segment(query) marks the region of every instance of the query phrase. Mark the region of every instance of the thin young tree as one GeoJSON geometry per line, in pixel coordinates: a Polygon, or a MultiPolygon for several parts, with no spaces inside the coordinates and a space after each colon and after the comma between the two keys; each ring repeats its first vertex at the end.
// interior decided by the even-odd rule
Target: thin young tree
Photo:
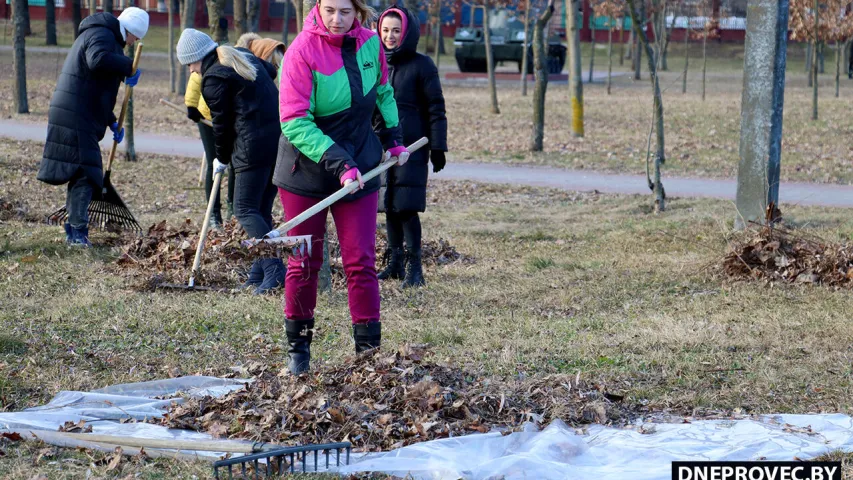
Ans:
{"type": "Polygon", "coordinates": [[[112,13],[114,9],[114,4],[113,0],[103,0],[103,11],[108,13],[112,13]]]}
{"type": "Polygon", "coordinates": [[[29,4],[28,0],[24,0],[24,8],[22,9],[24,17],[25,27],[25,36],[29,36],[32,34],[29,8],[29,4]]]}
{"type": "Polygon", "coordinates": [[[569,83],[571,118],[571,131],[573,137],[584,137],[583,89],[581,60],[580,39],[580,33],[577,20],[578,11],[577,4],[579,0],[567,0],[566,5],[568,9],[567,19],[569,31],[567,34],[570,68],[570,79],[569,83]]]}
{"type": "Polygon", "coordinates": [[[704,102],[706,98],[706,83],[707,61],[707,40],[717,38],[719,34],[719,18],[717,17],[719,10],[713,8],[712,0],[704,0],[702,4],[705,20],[701,34],[702,38],[702,53],[703,57],[702,70],[701,97],[704,102]]]}
{"type": "Polygon", "coordinates": [[[303,11],[303,5],[302,0],[291,0],[294,6],[296,22],[297,32],[298,33],[302,31],[305,14],[303,11]]]}
{"type": "Polygon", "coordinates": [[[168,41],[169,43],[168,51],[169,57],[169,67],[170,89],[172,93],[176,93],[177,75],[176,67],[175,46],[174,18],[175,0],[167,0],[168,41]]]}
{"type": "Polygon", "coordinates": [[[286,0],[283,4],[283,14],[282,37],[282,42],[289,45],[289,26],[291,15],[291,9],[290,11],[291,4],[289,0],[286,0]]]}
{"type": "Polygon", "coordinates": [[[689,41],[691,37],[691,16],[689,15],[689,11],[685,11],[685,27],[683,31],[684,53],[684,65],[682,77],[682,94],[686,94],[687,90],[687,82],[689,63],[689,41]]]}
{"type": "Polygon", "coordinates": [[[260,0],[247,0],[247,30],[250,32],[259,32],[260,12],[260,0]]]}
{"type": "Polygon", "coordinates": [[[593,83],[594,69],[595,58],[596,48],[596,16],[594,8],[590,18],[591,42],[590,49],[591,47],[590,59],[588,73],[588,83],[593,83]]]}
{"type": "Polygon", "coordinates": [[[606,84],[607,95],[611,95],[612,75],[612,69],[613,63],[612,59],[613,49],[613,32],[618,27],[620,42],[622,35],[622,30],[621,26],[624,20],[622,17],[625,7],[624,0],[599,0],[591,4],[596,16],[607,18],[608,26],[608,70],[606,84]]]}
{"type": "Polygon", "coordinates": [[[235,37],[239,38],[242,35],[247,32],[247,0],[233,0],[233,20],[235,32],[235,37]]]}
{"type": "Polygon", "coordinates": [[[46,45],[53,46],[57,45],[56,26],[56,19],[55,0],[45,0],[46,37],[46,45]]]}
{"type": "Polygon", "coordinates": [[[489,11],[491,7],[489,0],[483,0],[484,3],[482,7],[484,14],[483,26],[486,58],[488,79],[491,103],[491,112],[494,114],[500,114],[500,110],[498,102],[495,72],[495,63],[493,59],[493,51],[491,43],[491,37],[489,21],[489,11]]]}
{"type": "Polygon", "coordinates": [[[12,7],[12,13],[14,20],[14,33],[13,42],[14,46],[13,57],[14,55],[13,67],[15,75],[14,91],[14,102],[16,112],[20,114],[29,114],[27,90],[26,61],[25,39],[26,33],[26,21],[25,12],[27,8],[26,0],[13,0],[12,7]]]}
{"type": "Polygon", "coordinates": [[[654,212],[659,213],[665,211],[666,196],[661,179],[661,168],[665,161],[664,115],[662,97],[654,54],[643,26],[645,16],[642,10],[644,7],[643,0],[627,0],[635,34],[646,53],[653,94],[653,123],[655,134],[654,179],[650,178],[649,171],[649,161],[647,157],[647,178],[650,188],[654,193],[655,198],[654,205],[654,212]]]}
{"type": "Polygon", "coordinates": [[[533,130],[530,151],[539,152],[543,151],[545,103],[546,93],[549,73],[547,66],[545,43],[545,29],[554,13],[554,0],[549,0],[547,6],[537,19],[534,27],[533,48],[535,80],[533,98],[533,130]]]}
{"type": "Polygon", "coordinates": [[[842,57],[844,56],[845,47],[853,32],[853,15],[850,11],[853,4],[850,0],[828,0],[826,5],[828,12],[825,24],[826,28],[825,42],[833,42],[834,45],[836,70],[835,75],[835,97],[838,98],[840,94],[840,81],[842,57]]]}
{"type": "MultiPolygon", "coordinates": [[[[190,28],[194,28],[195,24],[195,18],[196,0],[183,0],[183,4],[181,10],[181,24],[182,29],[190,28]]],[[[186,86],[188,78],[188,68],[185,66],[181,66],[179,70],[179,78],[177,88],[177,93],[183,95],[186,91],[186,86]]]]}
{"type": "Polygon", "coordinates": [[[834,19],[832,17],[840,13],[829,5],[833,0],[790,0],[789,9],[789,25],[791,32],[791,40],[806,41],[810,43],[810,49],[811,61],[809,67],[809,85],[812,89],[812,120],[818,120],[818,82],[819,62],[817,56],[819,43],[825,39],[828,33],[828,27],[834,19]]]}
{"type": "Polygon", "coordinates": [[[625,55],[626,55],[625,48],[626,43],[624,39],[624,25],[625,17],[624,12],[620,12],[620,14],[616,17],[619,19],[618,28],[618,41],[620,50],[619,53],[619,65],[622,66],[624,65],[625,55]]]}
{"type": "Polygon", "coordinates": [[[524,20],[525,24],[523,46],[523,53],[521,65],[521,77],[520,75],[522,97],[527,95],[527,81],[529,65],[528,66],[529,56],[528,49],[529,49],[528,45],[531,45],[530,40],[530,18],[531,4],[530,0],[525,0],[524,15],[524,20]]]}
{"type": "Polygon", "coordinates": [[[82,8],[81,4],[82,0],[72,0],[72,13],[73,35],[74,39],[76,39],[78,35],[79,31],[79,25],[82,20],[82,8]]]}
{"type": "MultiPolygon", "coordinates": [[[[134,98],[131,96],[128,102],[124,126],[125,130],[126,151],[125,153],[126,161],[131,162],[135,162],[138,160],[135,148],[134,131],[134,98]]],[[[133,46],[127,44],[126,49],[126,55],[130,57],[132,62],[135,55],[135,50],[133,46]]],[[[124,94],[128,94],[126,90],[124,94]]]]}

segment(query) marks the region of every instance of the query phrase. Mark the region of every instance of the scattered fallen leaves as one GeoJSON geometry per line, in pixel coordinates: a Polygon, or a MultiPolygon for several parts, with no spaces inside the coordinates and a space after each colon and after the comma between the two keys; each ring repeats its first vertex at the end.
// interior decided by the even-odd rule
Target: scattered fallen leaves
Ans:
{"type": "Polygon", "coordinates": [[[0,437],[1,437],[14,442],[21,441],[22,439],[21,435],[19,433],[15,432],[2,432],[4,433],[0,433],[0,437]]]}
{"type": "Polygon", "coordinates": [[[60,432],[79,433],[92,433],[92,425],[86,425],[86,421],[81,419],[79,422],[66,421],[59,429],[60,432]]]}

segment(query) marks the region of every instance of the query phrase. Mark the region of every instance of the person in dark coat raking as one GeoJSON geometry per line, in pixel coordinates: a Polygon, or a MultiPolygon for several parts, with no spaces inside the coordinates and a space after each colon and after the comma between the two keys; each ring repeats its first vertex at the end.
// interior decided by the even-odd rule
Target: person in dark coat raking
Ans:
{"type": "MultiPolygon", "coordinates": [[[[278,111],[276,103],[278,91],[274,81],[277,73],[272,64],[258,58],[248,50],[218,45],[205,33],[192,29],[184,29],[178,42],[176,50],[179,62],[202,76],[202,95],[210,109],[215,139],[216,158],[213,162],[214,172],[223,172],[228,164],[232,164],[235,172],[234,208],[236,217],[249,237],[261,238],[273,229],[272,208],[277,192],[272,180],[281,132],[278,125],[278,111]]],[[[284,284],[285,268],[281,258],[267,258],[259,261],[263,275],[253,293],[263,294],[284,284]]],[[[253,285],[251,277],[244,286],[253,285]]]]}
{"type": "Polygon", "coordinates": [[[379,279],[404,278],[403,287],[424,285],[421,263],[421,225],[418,213],[425,211],[428,170],[428,160],[432,161],[434,174],[445,167],[447,124],[444,100],[437,69],[431,58],[416,51],[419,39],[419,23],[415,16],[402,7],[392,6],[379,17],[378,28],[384,47],[405,144],[410,144],[425,136],[429,139],[429,152],[425,149],[414,152],[405,165],[392,167],[382,177],[383,190],[380,197],[380,211],[386,211],[387,232],[390,258],[387,268],[379,274],[379,279]],[[404,256],[403,247],[404,238],[407,250],[404,256]]]}
{"type": "Polygon", "coordinates": [[[144,37],[148,29],[148,13],[138,8],[130,7],[122,12],[118,18],[109,13],[97,13],[84,19],[79,26],[78,35],[67,56],[50,103],[47,136],[42,160],[37,179],[52,185],[68,184],[66,205],[69,221],[64,225],[67,244],[88,246],[88,207],[95,193],[99,196],[103,183],[102,161],[99,142],[104,136],[108,127],[113,131],[113,138],[120,143],[125,130],[119,130],[113,110],[122,80],[129,86],[135,86],[141,73],[140,68],[131,78],[132,60],[123,54],[123,48],[144,37]]]}

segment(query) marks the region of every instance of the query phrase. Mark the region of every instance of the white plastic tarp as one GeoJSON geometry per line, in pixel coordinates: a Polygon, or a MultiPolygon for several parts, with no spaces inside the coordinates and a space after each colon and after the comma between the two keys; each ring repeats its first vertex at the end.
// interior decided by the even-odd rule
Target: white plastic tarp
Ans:
{"type": "MultiPolygon", "coordinates": [[[[607,478],[629,478],[639,480],[669,480],[672,461],[709,460],[778,460],[807,459],[835,450],[853,451],[853,418],[840,414],[822,415],[779,415],[737,420],[710,420],[687,423],[656,423],[639,430],[592,425],[585,434],[579,434],[558,420],[540,432],[530,424],[521,432],[505,435],[499,433],[477,434],[416,444],[389,452],[353,455],[354,463],[341,469],[340,473],[371,471],[431,480],[450,479],[558,479],[599,480],[607,478]]],[[[155,399],[184,392],[190,395],[221,395],[241,387],[247,380],[194,376],[152,382],[118,385],[90,392],[62,391],[48,405],[10,413],[0,413],[0,430],[56,430],[67,421],[86,420],[95,433],[151,439],[210,440],[210,435],[144,423],[120,423],[118,419],[132,417],[138,420],[160,416],[172,400],[155,399]]],[[[199,452],[204,457],[217,458],[216,452],[199,452]]]]}

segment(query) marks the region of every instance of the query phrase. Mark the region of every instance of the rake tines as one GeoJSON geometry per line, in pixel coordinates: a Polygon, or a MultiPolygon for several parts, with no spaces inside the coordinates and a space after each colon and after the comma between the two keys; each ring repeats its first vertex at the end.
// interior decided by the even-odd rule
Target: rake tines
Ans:
{"type": "MultiPolygon", "coordinates": [[[[104,184],[104,192],[101,199],[91,201],[88,208],[90,226],[107,231],[112,231],[124,229],[133,231],[138,234],[142,234],[142,229],[131,212],[124,203],[107,178],[104,184]]],[[[64,206],[48,217],[48,224],[61,224],[67,220],[67,208],[64,206]]]]}

